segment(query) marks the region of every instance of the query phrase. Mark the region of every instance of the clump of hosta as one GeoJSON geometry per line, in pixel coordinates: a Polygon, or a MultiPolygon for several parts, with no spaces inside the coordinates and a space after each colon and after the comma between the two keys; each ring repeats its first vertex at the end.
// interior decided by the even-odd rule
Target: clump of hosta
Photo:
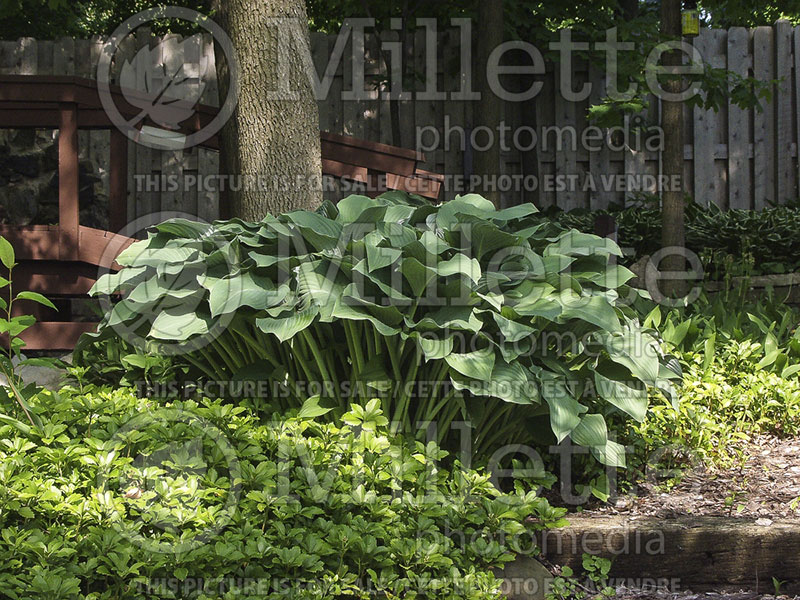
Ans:
{"type": "Polygon", "coordinates": [[[615,410],[640,421],[646,413],[649,387],[667,388],[673,373],[667,366],[656,338],[642,327],[623,301],[633,292],[625,284],[634,274],[615,263],[622,252],[612,240],[561,228],[539,215],[531,203],[500,210],[479,195],[466,195],[436,206],[394,191],[374,199],[351,195],[336,206],[327,203],[317,212],[297,211],[251,223],[234,220],[203,224],[174,219],[161,224],[116,259],[126,268],[97,282],[94,293],[123,295],[104,318],[98,337],[118,336],[177,354],[209,379],[257,381],[266,406],[278,411],[298,407],[308,395],[320,394],[322,404],[339,407],[325,417],[338,417],[353,400],[380,396],[383,410],[396,428],[419,437],[434,432],[439,441],[458,447],[467,434],[474,454],[484,458],[503,444],[543,444],[570,438],[607,464],[624,464],[623,448],[610,439],[604,415],[615,410]]]}

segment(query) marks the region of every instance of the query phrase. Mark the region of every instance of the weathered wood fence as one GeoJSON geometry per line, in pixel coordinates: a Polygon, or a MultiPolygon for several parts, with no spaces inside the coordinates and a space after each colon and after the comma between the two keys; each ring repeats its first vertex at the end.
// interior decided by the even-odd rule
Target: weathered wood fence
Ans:
{"type": "MultiPolygon", "coordinates": [[[[696,108],[686,111],[685,187],[699,202],[727,208],[757,208],[798,199],[800,128],[800,28],[781,21],[772,26],[752,29],[704,30],[693,42],[708,63],[763,80],[778,80],[772,99],[759,112],[726,105],[717,113],[696,108]]],[[[574,90],[591,81],[593,93],[584,102],[567,102],[558,91],[558,75],[549,65],[541,91],[532,101],[505,104],[506,150],[502,152],[505,181],[500,183],[507,204],[529,199],[542,206],[600,208],[650,190],[660,174],[660,152],[645,145],[632,126],[606,136],[601,144],[582,145],[581,136],[588,126],[587,108],[604,94],[605,75],[576,62],[574,90]],[[530,149],[531,135],[512,136],[527,127],[538,134],[537,144],[530,149]],[[574,127],[576,143],[563,131],[574,127]],[[557,150],[558,136],[565,145],[557,150]]],[[[384,70],[375,38],[368,35],[365,41],[367,100],[344,100],[341,93],[352,88],[351,37],[326,98],[319,103],[321,130],[412,148],[422,142],[427,161],[422,168],[446,175],[445,198],[461,191],[459,185],[473,173],[469,141],[474,128],[472,103],[450,98],[461,87],[459,30],[440,31],[437,49],[437,89],[446,93],[444,100],[415,99],[399,102],[401,138],[392,140],[389,101],[380,94],[384,70]],[[467,147],[461,145],[461,130],[467,147]]],[[[157,151],[131,143],[129,150],[129,220],[158,211],[182,211],[210,220],[218,215],[218,198],[213,179],[218,172],[218,154],[211,150],[157,151]],[[141,175],[161,176],[161,186],[141,175]]],[[[0,42],[0,74],[73,74],[94,78],[103,39],[40,41],[25,38],[15,42],[0,42]]],[[[115,54],[114,73],[143,46],[161,41],[157,47],[163,64],[207,63],[206,85],[201,102],[217,105],[213,47],[209,38],[184,45],[176,34],[157,39],[140,30],[115,54]]],[[[101,165],[107,164],[108,132],[81,132],[81,154],[101,165]]],[[[312,34],[312,54],[317,73],[323,73],[337,37],[312,34]]],[[[408,54],[414,73],[425,73],[426,45],[424,30],[414,34],[408,54]]],[[[658,124],[659,104],[653,100],[640,122],[651,125],[658,124]]],[[[342,194],[341,189],[328,191],[330,198],[342,194]]]]}

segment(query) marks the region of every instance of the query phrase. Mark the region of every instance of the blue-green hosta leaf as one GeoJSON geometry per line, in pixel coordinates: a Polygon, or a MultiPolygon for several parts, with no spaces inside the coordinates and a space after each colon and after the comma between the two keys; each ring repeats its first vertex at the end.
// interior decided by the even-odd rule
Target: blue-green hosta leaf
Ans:
{"type": "Polygon", "coordinates": [[[640,422],[645,418],[648,405],[648,393],[641,381],[632,381],[628,370],[618,365],[607,365],[596,368],[594,375],[596,390],[599,396],[640,422]]]}
{"type": "Polygon", "coordinates": [[[445,277],[457,274],[464,274],[476,284],[477,284],[481,276],[481,268],[478,260],[474,258],[470,259],[464,254],[458,253],[448,260],[439,262],[437,266],[437,271],[439,275],[445,277]]]}
{"type": "Polygon", "coordinates": [[[601,447],[605,447],[608,433],[606,423],[604,417],[599,414],[587,414],[582,417],[578,425],[577,424],[570,434],[571,439],[577,444],[588,448],[601,447]]]}
{"type": "Polygon", "coordinates": [[[525,338],[533,336],[537,331],[533,328],[523,323],[511,320],[499,314],[492,312],[492,316],[499,329],[503,336],[503,342],[508,343],[515,343],[525,338]]]}
{"type": "Polygon", "coordinates": [[[410,338],[415,339],[423,354],[426,361],[439,359],[443,359],[451,353],[453,349],[453,338],[449,336],[442,338],[424,335],[412,331],[410,335],[404,335],[404,338],[410,338]]]}
{"type": "Polygon", "coordinates": [[[624,256],[618,245],[611,239],[591,234],[583,233],[573,229],[566,232],[560,235],[555,243],[548,246],[545,250],[545,255],[558,254],[563,254],[569,256],[585,256],[597,254],[624,256]]]}
{"type": "Polygon", "coordinates": [[[577,258],[560,254],[550,253],[542,258],[543,266],[546,273],[560,273],[572,265],[577,258]]]}
{"type": "Polygon", "coordinates": [[[559,320],[579,319],[595,325],[604,331],[611,332],[620,332],[622,328],[615,309],[606,299],[600,296],[577,296],[570,290],[564,290],[560,295],[559,299],[563,307],[559,320]]]}
{"type": "Polygon", "coordinates": [[[178,218],[174,218],[166,221],[155,226],[156,230],[162,233],[167,233],[179,238],[198,239],[203,237],[211,230],[213,226],[207,223],[178,218]]]}
{"type": "Polygon", "coordinates": [[[122,266],[145,266],[156,267],[162,263],[185,263],[195,259],[198,254],[198,250],[194,248],[175,246],[171,246],[159,248],[151,248],[146,246],[151,240],[146,240],[134,243],[117,256],[116,262],[122,266]]]}
{"type": "Polygon", "coordinates": [[[89,296],[95,296],[99,294],[109,295],[126,288],[140,281],[144,278],[147,267],[126,267],[115,273],[106,273],[99,278],[92,287],[89,292],[89,296]]]}
{"type": "Polygon", "coordinates": [[[588,281],[602,287],[611,289],[620,287],[635,277],[634,273],[625,267],[620,265],[610,265],[603,271],[576,272],[572,270],[572,274],[578,281],[588,281]]]}
{"type": "Polygon", "coordinates": [[[600,337],[612,361],[616,362],[628,368],[633,375],[648,385],[656,386],[661,367],[660,360],[660,353],[658,342],[650,335],[642,331],[639,324],[629,320],[622,332],[615,335],[604,334],[600,337]]]}
{"type": "Polygon", "coordinates": [[[331,315],[332,319],[347,319],[357,321],[367,321],[371,323],[381,335],[388,336],[397,335],[401,330],[397,327],[389,324],[388,322],[394,322],[397,316],[402,320],[402,315],[393,307],[378,307],[376,309],[385,308],[385,311],[380,311],[373,308],[373,312],[384,312],[379,317],[371,313],[365,306],[354,303],[353,298],[340,298],[334,306],[331,315]]]}
{"type": "Polygon", "coordinates": [[[410,244],[418,241],[418,237],[417,232],[414,228],[404,224],[392,222],[386,222],[379,224],[378,230],[390,243],[393,248],[403,248],[410,244]]]}
{"type": "Polygon", "coordinates": [[[450,245],[439,237],[432,231],[425,231],[420,238],[420,243],[424,246],[427,253],[436,256],[450,249],[450,245]]]}
{"type": "Polygon", "coordinates": [[[491,381],[492,373],[495,362],[495,355],[494,351],[491,347],[467,353],[451,353],[445,357],[445,360],[452,369],[468,378],[480,381],[491,381]]]}
{"type": "Polygon", "coordinates": [[[196,315],[194,311],[188,311],[182,307],[176,307],[161,311],[153,322],[149,333],[149,337],[157,339],[172,341],[185,341],[194,336],[208,333],[208,321],[196,315]]]}
{"type": "Polygon", "coordinates": [[[237,277],[228,278],[219,280],[211,287],[208,301],[212,317],[234,312],[245,305],[257,310],[261,310],[278,305],[290,294],[289,286],[285,284],[276,288],[270,279],[256,275],[251,272],[246,272],[237,277]]]}
{"type": "Polygon", "coordinates": [[[319,314],[317,308],[311,308],[303,311],[292,311],[284,313],[284,316],[276,317],[268,317],[256,319],[256,326],[264,333],[275,335],[281,342],[285,342],[293,337],[298,333],[311,325],[319,314]]]}
{"type": "Polygon", "coordinates": [[[125,300],[123,300],[114,304],[110,312],[107,316],[107,325],[112,328],[120,324],[127,323],[132,320],[138,318],[146,318],[150,315],[142,315],[140,312],[140,307],[125,300]]]}
{"type": "Polygon", "coordinates": [[[400,269],[403,275],[407,280],[412,291],[417,296],[421,296],[436,277],[437,273],[431,268],[424,265],[415,258],[404,258],[400,266],[400,269]]]}
{"type": "Polygon", "coordinates": [[[528,371],[518,362],[507,363],[502,361],[497,361],[494,366],[491,380],[495,390],[495,397],[514,404],[538,404],[540,400],[538,388],[535,383],[529,376],[528,371]]]}
{"type": "Polygon", "coordinates": [[[455,224],[459,222],[459,215],[472,215],[486,218],[490,218],[496,214],[496,210],[492,202],[477,194],[467,194],[462,196],[460,195],[454,199],[441,205],[436,216],[436,223],[438,227],[447,230],[452,229],[455,224]]]}
{"type": "Polygon", "coordinates": [[[335,220],[340,224],[361,223],[369,223],[373,224],[383,220],[387,209],[385,205],[376,203],[379,202],[366,196],[352,195],[341,200],[337,205],[339,213],[335,220]]]}
{"type": "Polygon", "coordinates": [[[559,443],[570,434],[580,422],[582,414],[587,411],[587,407],[583,406],[572,396],[565,383],[564,379],[546,371],[542,371],[540,377],[540,393],[549,406],[551,428],[559,443]]]}
{"type": "Polygon", "coordinates": [[[326,218],[316,213],[305,211],[294,211],[283,215],[283,218],[294,224],[299,228],[308,244],[318,251],[333,249],[340,243],[342,235],[342,228],[341,224],[326,218]]]}
{"type": "Polygon", "coordinates": [[[198,293],[199,289],[196,283],[196,277],[182,277],[166,279],[152,276],[140,283],[131,291],[127,298],[129,302],[145,305],[152,304],[161,301],[163,305],[173,304],[198,293]]]}
{"type": "Polygon", "coordinates": [[[520,238],[513,234],[501,230],[493,223],[485,221],[482,217],[470,215],[459,215],[460,222],[453,226],[451,235],[445,234],[446,238],[451,239],[454,245],[460,245],[459,240],[464,239],[469,240],[472,250],[472,254],[482,261],[492,261],[496,263],[504,258],[510,250],[524,247],[520,245],[520,238]]]}
{"type": "Polygon", "coordinates": [[[356,320],[370,320],[376,327],[380,326],[379,331],[392,331],[383,335],[392,335],[397,332],[397,328],[403,321],[403,314],[394,306],[379,305],[361,297],[358,288],[355,284],[350,284],[344,289],[341,299],[337,302],[333,312],[333,317],[344,318],[350,318],[356,320]]]}
{"type": "Polygon", "coordinates": [[[402,293],[402,277],[400,273],[396,271],[386,272],[369,271],[367,267],[366,260],[363,259],[353,266],[353,277],[354,283],[361,290],[367,281],[375,285],[386,297],[391,305],[408,306],[412,303],[412,299],[402,293]],[[364,277],[359,278],[356,273],[364,277]]]}
{"type": "Polygon", "coordinates": [[[563,308],[559,298],[556,294],[550,294],[548,295],[530,300],[525,300],[513,306],[514,311],[523,316],[542,317],[550,321],[554,321],[561,315],[563,308]]]}
{"type": "Polygon", "coordinates": [[[490,216],[491,219],[496,222],[503,223],[513,220],[517,220],[539,212],[535,205],[529,202],[527,202],[515,206],[503,209],[490,216]]]}
{"type": "Polygon", "coordinates": [[[502,310],[504,299],[504,295],[499,293],[492,293],[494,292],[484,293],[476,292],[476,295],[486,301],[487,303],[498,311],[502,310]]]}
{"type": "Polygon", "coordinates": [[[401,258],[402,254],[401,250],[393,248],[384,247],[380,247],[371,243],[366,243],[367,264],[370,272],[383,268],[392,264],[401,258]]]}
{"type": "Polygon", "coordinates": [[[346,284],[337,280],[341,270],[340,265],[333,261],[318,260],[313,262],[303,262],[298,266],[297,281],[297,294],[302,299],[304,306],[316,306],[319,311],[323,321],[329,321],[334,306],[340,300],[346,284]]]}
{"type": "Polygon", "coordinates": [[[415,322],[408,318],[404,319],[407,325],[418,331],[439,331],[443,329],[447,329],[477,332],[482,329],[483,323],[477,315],[472,306],[444,306],[427,314],[427,315],[415,322]]]}
{"type": "Polygon", "coordinates": [[[604,446],[598,446],[591,448],[591,452],[601,463],[612,467],[625,468],[626,464],[626,456],[625,447],[618,443],[611,440],[607,440],[604,446]]]}

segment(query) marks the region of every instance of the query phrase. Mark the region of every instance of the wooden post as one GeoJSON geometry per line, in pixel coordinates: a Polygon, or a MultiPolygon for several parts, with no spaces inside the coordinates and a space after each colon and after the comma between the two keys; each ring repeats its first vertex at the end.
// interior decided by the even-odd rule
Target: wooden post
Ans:
{"type": "Polygon", "coordinates": [[[127,216],[127,190],[128,142],[126,135],[116,128],[112,128],[110,133],[109,188],[109,225],[112,232],[119,233],[126,224],[127,216]]]}
{"type": "Polygon", "coordinates": [[[59,147],[58,157],[59,179],[59,259],[64,260],[77,260],[78,256],[79,221],[79,165],[77,123],[77,105],[64,103],[60,107],[59,147]]]}

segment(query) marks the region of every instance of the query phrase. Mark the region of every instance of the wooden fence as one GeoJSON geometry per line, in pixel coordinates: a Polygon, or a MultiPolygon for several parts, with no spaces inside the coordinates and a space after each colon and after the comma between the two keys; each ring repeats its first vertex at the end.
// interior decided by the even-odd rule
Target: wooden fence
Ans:
{"type": "MultiPolygon", "coordinates": [[[[781,21],[772,26],[752,29],[704,30],[693,42],[709,64],[763,80],[779,80],[771,100],[759,112],[726,105],[717,113],[697,108],[686,110],[684,186],[699,202],[727,208],[761,209],[771,203],[783,203],[798,199],[800,128],[800,28],[781,21]]],[[[502,194],[507,205],[528,199],[544,207],[556,204],[564,209],[599,208],[634,197],[642,184],[647,192],[661,172],[660,151],[647,149],[632,129],[619,131],[587,149],[580,139],[588,127],[587,108],[604,94],[604,75],[577,63],[573,89],[591,81],[593,94],[582,102],[566,102],[558,92],[558,75],[549,65],[540,94],[528,102],[506,103],[504,118],[509,137],[522,128],[532,128],[540,136],[535,147],[525,150],[532,138],[523,134],[502,153],[503,173],[509,177],[497,183],[512,186],[502,194]],[[577,143],[574,147],[567,128],[575,128],[577,143]],[[566,144],[560,151],[555,148],[559,135],[566,144]]],[[[442,100],[415,99],[400,102],[401,140],[392,139],[389,101],[382,97],[380,86],[370,83],[384,78],[376,40],[368,35],[365,41],[367,100],[344,100],[341,93],[352,87],[351,37],[326,98],[319,102],[321,130],[414,148],[421,133],[426,159],[423,169],[445,174],[445,198],[461,191],[458,180],[471,176],[471,151],[461,147],[461,127],[468,142],[474,128],[472,103],[449,97],[461,86],[459,30],[440,31],[437,49],[437,89],[448,95],[442,100]]],[[[182,211],[210,220],[218,216],[218,194],[207,186],[169,185],[170,181],[212,182],[218,171],[218,154],[211,150],[157,151],[130,143],[128,220],[158,211],[182,211]],[[146,184],[141,175],[161,176],[163,185],[146,184]]],[[[71,74],[94,77],[103,41],[98,39],[73,40],[0,42],[0,73],[41,74],[71,74]]],[[[199,63],[205,57],[208,69],[202,103],[217,104],[213,49],[209,38],[183,45],[179,36],[167,35],[159,47],[163,63],[199,63]]],[[[81,155],[107,165],[108,132],[81,132],[81,155]]],[[[126,39],[114,59],[115,77],[124,61],[155,39],[141,30],[126,39]]],[[[312,54],[317,73],[323,73],[337,37],[312,33],[312,54]]],[[[425,30],[414,33],[408,56],[416,73],[425,73],[425,30]]],[[[651,125],[658,124],[659,104],[654,100],[640,122],[651,125]]],[[[342,189],[326,192],[332,199],[342,194],[342,189]]]]}

